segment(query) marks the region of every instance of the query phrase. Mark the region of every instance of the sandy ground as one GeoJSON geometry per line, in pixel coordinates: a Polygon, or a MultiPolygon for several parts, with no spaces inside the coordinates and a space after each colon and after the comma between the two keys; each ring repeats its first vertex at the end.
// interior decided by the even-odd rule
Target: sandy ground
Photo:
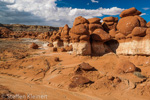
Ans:
{"type": "MultiPolygon", "coordinates": [[[[18,94],[22,95],[26,95],[30,94],[35,95],[47,96],[46,100],[150,100],[150,77],[149,79],[150,74],[149,69],[150,71],[150,57],[140,56],[127,56],[117,55],[113,53],[106,54],[100,57],[81,56],[77,56],[73,54],[70,54],[66,52],[60,52],[60,50],[57,52],[53,52],[51,48],[46,46],[48,42],[42,42],[35,40],[22,40],[24,41],[16,40],[8,40],[7,38],[7,43],[1,39],[0,45],[1,49],[0,58],[1,56],[0,65],[0,94],[1,96],[9,94],[14,95],[18,94]],[[96,69],[95,71],[87,71],[82,74],[89,79],[94,82],[91,84],[86,84],[82,86],[79,86],[75,88],[70,88],[69,86],[71,83],[71,79],[75,74],[75,70],[77,65],[81,64],[83,62],[88,63],[96,69]],[[117,62],[121,61],[123,60],[129,60],[135,64],[141,71],[137,76],[137,73],[119,74],[116,71],[117,62]],[[29,49],[28,47],[33,41],[37,43],[41,47],[37,50],[29,49]],[[112,81],[107,79],[112,75],[115,79],[112,81]],[[59,57],[60,61],[55,61],[55,57],[59,57]],[[16,41],[19,41],[19,46],[18,43],[16,45],[16,41]],[[139,74],[146,77],[140,77],[139,74]],[[119,78],[122,81],[118,81],[119,78]],[[9,49],[8,45],[9,43],[9,49]]],[[[35,100],[40,98],[33,99],[35,98],[29,98],[35,100]]],[[[5,97],[5,100],[9,98],[5,97]]]]}

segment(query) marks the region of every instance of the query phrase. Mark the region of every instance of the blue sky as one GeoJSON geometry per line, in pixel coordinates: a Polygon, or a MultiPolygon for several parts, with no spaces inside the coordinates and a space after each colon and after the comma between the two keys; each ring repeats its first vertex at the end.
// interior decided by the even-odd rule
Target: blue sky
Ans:
{"type": "Polygon", "coordinates": [[[76,16],[82,16],[86,18],[98,17],[102,19],[103,18],[109,16],[114,16],[119,18],[119,14],[125,9],[127,9],[133,7],[137,8],[137,9],[143,13],[141,17],[143,17],[147,22],[150,21],[150,0],[0,0],[0,23],[9,24],[21,24],[36,25],[40,25],[59,26],[63,26],[67,24],[71,27],[76,16]]]}
{"type": "MultiPolygon", "coordinates": [[[[101,7],[106,8],[116,7],[121,8],[127,9],[133,7],[137,8],[140,11],[145,14],[147,14],[142,16],[146,21],[150,21],[150,0],[94,0],[99,2],[98,3],[94,3],[90,0],[79,0],[81,1],[73,0],[60,0],[56,2],[58,7],[70,7],[74,8],[89,9],[96,9],[101,7]]],[[[102,18],[107,16],[101,16],[103,17],[99,17],[102,18]]],[[[119,15],[114,16],[117,17],[119,17],[119,15]]]]}

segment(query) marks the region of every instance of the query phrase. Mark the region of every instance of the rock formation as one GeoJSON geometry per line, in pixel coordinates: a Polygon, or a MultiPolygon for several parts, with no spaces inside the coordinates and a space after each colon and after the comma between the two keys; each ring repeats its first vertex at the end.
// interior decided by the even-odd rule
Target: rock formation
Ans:
{"type": "Polygon", "coordinates": [[[59,48],[64,48],[65,51],[74,51],[72,52],[78,55],[93,55],[98,56],[111,52],[113,52],[117,54],[130,55],[150,55],[150,22],[147,23],[141,16],[138,16],[142,13],[133,7],[125,10],[121,12],[120,17],[122,18],[118,21],[118,17],[107,17],[103,18],[103,22],[101,24],[101,19],[99,18],[93,18],[87,19],[81,16],[75,18],[72,29],[67,24],[63,27],[55,28],[50,29],[50,27],[44,26],[38,26],[30,25],[32,26],[20,25],[1,25],[0,32],[0,37],[5,37],[24,38],[35,38],[42,39],[48,41],[52,45],[48,45],[51,47],[53,46],[59,48]],[[24,28],[26,28],[26,31],[24,31],[24,28]],[[39,31],[42,30],[42,32],[39,31]]]}
{"type": "Polygon", "coordinates": [[[63,45],[65,48],[68,44],[69,46],[69,31],[70,29],[68,25],[66,24],[63,28],[61,32],[61,40],[63,41],[63,45]]]}
{"type": "Polygon", "coordinates": [[[91,55],[91,45],[89,40],[90,38],[90,34],[88,30],[88,22],[89,24],[88,20],[80,16],[76,18],[75,19],[73,26],[70,30],[69,33],[71,41],[70,41],[72,44],[73,48],[73,52],[79,55],[91,55]]]}

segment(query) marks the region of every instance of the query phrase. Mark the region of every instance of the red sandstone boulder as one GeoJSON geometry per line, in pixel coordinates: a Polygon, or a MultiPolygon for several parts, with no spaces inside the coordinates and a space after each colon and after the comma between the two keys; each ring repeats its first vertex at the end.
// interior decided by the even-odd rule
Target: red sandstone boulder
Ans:
{"type": "Polygon", "coordinates": [[[149,21],[146,25],[149,29],[150,27],[150,23],[149,21]]]}
{"type": "Polygon", "coordinates": [[[134,36],[145,36],[146,34],[146,29],[148,28],[140,27],[135,27],[132,32],[131,34],[134,36]]]}
{"type": "Polygon", "coordinates": [[[105,31],[109,32],[111,29],[116,29],[116,26],[118,22],[118,18],[116,17],[107,17],[103,18],[103,20],[104,21],[102,25],[103,25],[105,31]]]}
{"type": "Polygon", "coordinates": [[[142,27],[146,27],[146,22],[142,17],[135,15],[137,16],[133,16],[137,18],[138,18],[138,19],[140,23],[141,28],[142,27]]]}
{"type": "Polygon", "coordinates": [[[62,30],[61,35],[62,36],[69,35],[69,26],[66,24],[62,30]]]}
{"type": "Polygon", "coordinates": [[[87,78],[80,75],[77,75],[71,78],[71,82],[76,84],[79,85],[83,85],[90,82],[91,81],[87,78]]]}
{"type": "Polygon", "coordinates": [[[98,28],[103,29],[102,25],[100,24],[89,24],[89,29],[92,33],[95,29],[100,29],[98,28]]]}
{"type": "Polygon", "coordinates": [[[93,69],[93,68],[95,68],[90,65],[88,64],[90,63],[86,63],[84,62],[80,64],[79,67],[81,70],[89,71],[93,69]]]}
{"type": "Polygon", "coordinates": [[[34,49],[38,49],[39,47],[36,43],[32,43],[30,46],[30,48],[34,49]]]}
{"type": "Polygon", "coordinates": [[[114,17],[110,16],[112,17],[107,17],[103,18],[103,21],[106,22],[118,22],[118,18],[116,17],[114,17]]]}
{"type": "Polygon", "coordinates": [[[89,41],[90,37],[89,35],[81,35],[79,39],[81,40],[88,41],[89,41]]]}
{"type": "Polygon", "coordinates": [[[99,18],[92,18],[88,19],[89,23],[92,24],[100,24],[100,20],[102,19],[99,18]]]}
{"type": "Polygon", "coordinates": [[[57,48],[55,46],[53,49],[53,52],[57,52],[57,48]]]}
{"type": "Polygon", "coordinates": [[[79,24],[81,25],[74,26],[71,28],[70,33],[73,33],[79,35],[89,35],[89,31],[88,30],[84,24],[79,24]]]}
{"type": "Polygon", "coordinates": [[[102,29],[96,29],[91,35],[92,40],[104,41],[102,42],[107,41],[111,39],[111,36],[106,32],[102,29]]]}
{"type": "Polygon", "coordinates": [[[75,26],[81,24],[89,23],[88,20],[81,16],[77,17],[76,17],[74,21],[73,26],[75,26]]]}
{"type": "Polygon", "coordinates": [[[113,29],[109,31],[109,35],[113,38],[115,38],[115,36],[117,33],[115,29],[113,29]]]}
{"type": "Polygon", "coordinates": [[[127,9],[121,12],[120,16],[121,18],[124,17],[129,16],[140,15],[142,13],[135,8],[133,7],[128,9],[127,9]]]}
{"type": "Polygon", "coordinates": [[[55,57],[54,59],[57,63],[58,62],[60,61],[59,57],[55,57]]]}
{"type": "Polygon", "coordinates": [[[128,16],[128,17],[121,18],[119,22],[118,21],[117,29],[119,32],[125,35],[126,35],[130,34],[135,27],[139,27],[140,25],[138,18],[132,16],[128,16]]]}
{"type": "Polygon", "coordinates": [[[125,39],[126,37],[124,34],[120,33],[119,33],[115,35],[115,39],[120,40],[121,39],[125,39]]]}
{"type": "Polygon", "coordinates": [[[125,61],[124,60],[120,61],[117,65],[117,68],[120,74],[121,73],[134,73],[132,72],[136,71],[136,66],[132,63],[129,61],[125,61]]]}

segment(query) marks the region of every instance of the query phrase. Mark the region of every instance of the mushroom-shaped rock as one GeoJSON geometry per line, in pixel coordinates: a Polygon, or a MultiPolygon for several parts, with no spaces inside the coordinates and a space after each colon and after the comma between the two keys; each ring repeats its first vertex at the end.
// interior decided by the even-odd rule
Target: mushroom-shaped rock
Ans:
{"type": "Polygon", "coordinates": [[[146,35],[146,29],[148,28],[140,27],[135,27],[132,32],[131,34],[134,36],[138,36],[142,37],[146,35]]]}
{"type": "Polygon", "coordinates": [[[38,49],[39,47],[36,43],[32,43],[30,46],[30,48],[34,49],[38,49]]]}
{"type": "Polygon", "coordinates": [[[142,13],[139,11],[134,7],[127,9],[121,12],[120,16],[121,18],[124,17],[129,16],[140,15],[142,13]]]}
{"type": "Polygon", "coordinates": [[[117,68],[119,72],[128,73],[134,73],[132,72],[136,71],[136,66],[131,62],[126,60],[122,60],[118,62],[117,67],[117,68]]]}
{"type": "Polygon", "coordinates": [[[102,19],[99,18],[92,18],[88,19],[89,23],[92,24],[100,24],[100,20],[102,19]]]}
{"type": "Polygon", "coordinates": [[[81,16],[77,17],[76,17],[74,21],[73,26],[75,26],[81,24],[89,23],[88,20],[81,16]]]}
{"type": "Polygon", "coordinates": [[[92,40],[96,40],[105,42],[106,41],[110,40],[111,38],[111,36],[106,32],[102,29],[96,29],[91,35],[92,40]]]}
{"type": "Polygon", "coordinates": [[[61,35],[62,36],[69,35],[69,26],[66,24],[62,30],[61,35]]]}
{"type": "Polygon", "coordinates": [[[121,33],[125,35],[126,35],[130,34],[135,27],[139,27],[140,25],[138,18],[137,18],[133,16],[129,16],[127,17],[121,18],[118,23],[117,26],[117,30],[121,33]]]}

